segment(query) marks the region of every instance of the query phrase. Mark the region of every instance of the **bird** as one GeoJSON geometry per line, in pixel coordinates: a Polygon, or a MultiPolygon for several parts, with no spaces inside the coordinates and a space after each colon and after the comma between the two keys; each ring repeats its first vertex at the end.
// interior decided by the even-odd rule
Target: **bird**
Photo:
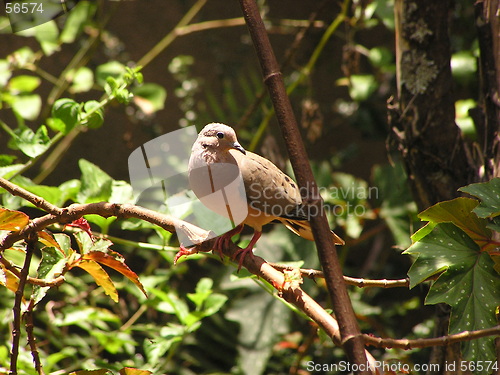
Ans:
{"type": "MultiPolygon", "coordinates": [[[[252,227],[254,232],[248,246],[237,251],[233,258],[239,258],[239,270],[245,257],[249,254],[253,254],[252,250],[261,236],[264,225],[276,221],[280,222],[297,235],[309,240],[314,241],[311,228],[307,218],[307,210],[302,201],[299,187],[292,178],[288,176],[269,160],[259,155],[246,150],[239,143],[234,129],[227,125],[220,123],[210,123],[202,129],[192,147],[188,168],[188,178],[191,189],[205,206],[223,216],[233,219],[230,208],[212,199],[206,199],[210,194],[223,188],[240,175],[244,186],[244,194],[238,196],[238,189],[233,189],[232,197],[225,197],[231,202],[243,203],[247,206],[246,214],[234,228],[217,238],[213,248],[220,253],[230,242],[232,237],[240,232],[245,225],[252,227]]],[[[344,245],[344,241],[332,231],[332,241],[338,245],[344,245]]],[[[181,246],[181,251],[176,255],[176,259],[189,252],[183,252],[181,246]]]]}

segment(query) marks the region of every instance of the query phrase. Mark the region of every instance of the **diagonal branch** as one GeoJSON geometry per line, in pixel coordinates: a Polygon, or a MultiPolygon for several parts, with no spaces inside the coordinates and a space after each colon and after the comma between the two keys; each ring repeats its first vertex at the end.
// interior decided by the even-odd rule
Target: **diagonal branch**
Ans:
{"type": "MultiPolygon", "coordinates": [[[[330,229],[323,208],[323,201],[319,193],[309,162],[307,155],[281,74],[280,69],[272,48],[255,0],[240,0],[240,4],[261,65],[264,81],[268,88],[275,110],[276,116],[282,132],[301,193],[304,202],[319,215],[311,215],[310,220],[321,264],[326,276],[326,281],[341,333],[341,342],[350,361],[358,366],[357,374],[367,374],[371,372],[364,366],[367,362],[364,346],[364,341],[361,335],[351,303],[343,280],[342,271],[331,236],[330,229]]],[[[345,0],[344,7],[349,3],[345,0]]]]}

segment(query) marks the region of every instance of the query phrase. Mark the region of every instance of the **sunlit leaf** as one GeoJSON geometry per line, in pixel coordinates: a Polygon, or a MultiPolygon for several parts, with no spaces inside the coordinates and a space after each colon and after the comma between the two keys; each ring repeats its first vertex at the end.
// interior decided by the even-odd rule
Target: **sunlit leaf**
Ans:
{"type": "Polygon", "coordinates": [[[16,138],[13,139],[14,143],[22,152],[28,156],[33,158],[38,156],[42,154],[50,147],[51,143],[50,137],[48,135],[47,128],[42,124],[35,133],[33,130],[27,127],[22,128],[18,134],[16,138]]]}
{"type": "Polygon", "coordinates": [[[94,261],[83,259],[76,266],[83,269],[91,275],[97,284],[103,288],[105,292],[114,302],[119,302],[118,293],[114,284],[112,280],[103,268],[99,264],[94,261]]]}
{"type": "Polygon", "coordinates": [[[0,208],[0,230],[17,231],[21,230],[23,228],[27,225],[29,221],[29,217],[24,213],[3,208],[0,208]]]}
{"type": "Polygon", "coordinates": [[[2,285],[6,287],[10,290],[15,293],[17,291],[19,284],[19,278],[13,273],[9,270],[7,270],[3,264],[0,264],[0,285],[2,285]]]}
{"type": "Polygon", "coordinates": [[[157,84],[151,83],[147,83],[138,87],[133,90],[134,98],[134,103],[146,114],[150,115],[159,110],[163,109],[164,105],[167,95],[165,88],[157,84]]]}
{"type": "Polygon", "coordinates": [[[84,104],[85,115],[84,116],[84,120],[82,124],[86,126],[91,129],[95,129],[101,127],[104,122],[104,112],[99,102],[94,100],[90,100],[84,104]]]}
{"type": "Polygon", "coordinates": [[[35,94],[27,94],[25,95],[20,95],[15,97],[11,104],[13,109],[18,115],[24,119],[29,120],[35,120],[38,116],[40,112],[42,104],[42,101],[39,95],[35,94]]]}
{"type": "Polygon", "coordinates": [[[41,231],[37,233],[39,238],[39,241],[43,244],[48,247],[52,247],[58,249],[61,253],[65,255],[65,253],[59,244],[52,235],[45,231],[41,231]]]}
{"type": "Polygon", "coordinates": [[[122,64],[116,61],[112,61],[98,66],[96,70],[96,80],[99,85],[103,87],[105,86],[108,77],[118,78],[126,72],[125,65],[122,64]]]}
{"type": "Polygon", "coordinates": [[[488,242],[491,237],[491,232],[487,227],[488,222],[484,219],[478,217],[474,211],[478,204],[478,200],[462,197],[438,203],[422,212],[417,216],[422,220],[437,223],[451,222],[461,229],[471,238],[481,246],[488,242]]]}
{"type": "MultiPolygon", "coordinates": [[[[453,307],[450,322],[450,334],[471,330],[490,328],[496,325],[495,309],[500,303],[500,279],[494,269],[494,263],[487,252],[482,252],[477,244],[463,231],[452,223],[438,223],[431,232],[407,249],[405,253],[418,255],[418,258],[409,270],[410,284],[411,288],[433,275],[442,273],[432,285],[426,299],[426,304],[446,303],[453,307]]],[[[463,345],[463,353],[465,358],[469,360],[492,360],[495,356],[493,338],[483,338],[478,340],[467,341],[463,345]]]]}
{"type": "Polygon", "coordinates": [[[479,217],[486,218],[492,218],[500,215],[500,178],[494,178],[488,182],[472,184],[458,189],[461,191],[477,197],[481,200],[480,205],[473,210],[479,217]]]}
{"type": "Polygon", "coordinates": [[[136,273],[134,272],[125,264],[124,259],[121,255],[109,249],[107,253],[100,251],[93,251],[84,255],[84,260],[92,260],[99,263],[107,266],[111,268],[120,273],[126,277],[131,281],[147,296],[146,292],[136,273]]]}
{"type": "Polygon", "coordinates": [[[152,372],[145,370],[141,370],[133,368],[124,368],[119,371],[119,374],[122,375],[146,375],[153,374],[152,372]]]}
{"type": "Polygon", "coordinates": [[[41,81],[40,77],[25,75],[21,75],[15,77],[10,80],[8,87],[11,91],[18,93],[28,93],[34,90],[40,85],[41,81]]]}
{"type": "Polygon", "coordinates": [[[67,18],[65,22],[64,27],[61,33],[60,40],[64,43],[73,43],[77,37],[81,34],[84,26],[92,16],[95,12],[96,8],[96,4],[90,1],[81,1],[72,9],[67,18]]]}
{"type": "Polygon", "coordinates": [[[78,201],[84,203],[90,203],[104,201],[108,201],[111,195],[112,178],[100,168],[84,159],[79,159],[79,166],[82,173],[81,182],[81,189],[77,197],[78,201]]]}
{"type": "Polygon", "coordinates": [[[52,108],[52,114],[53,120],[49,122],[50,126],[55,130],[59,130],[65,135],[69,133],[74,127],[77,123],[79,119],[80,105],[73,100],[68,98],[62,98],[55,102],[52,108]],[[60,125],[62,121],[64,125],[60,125]]]}
{"type": "Polygon", "coordinates": [[[84,66],[79,68],[76,71],[72,70],[68,73],[68,80],[73,84],[69,87],[69,91],[73,93],[78,93],[85,92],[89,91],[92,87],[94,83],[94,76],[93,71],[89,68],[84,66]]]}

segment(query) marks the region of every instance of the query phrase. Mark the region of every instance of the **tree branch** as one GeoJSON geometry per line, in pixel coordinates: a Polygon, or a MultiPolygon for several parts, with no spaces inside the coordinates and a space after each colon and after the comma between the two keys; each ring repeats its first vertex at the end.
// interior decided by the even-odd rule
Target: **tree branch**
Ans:
{"type": "Polygon", "coordinates": [[[317,215],[311,215],[310,221],[321,264],[326,276],[326,281],[333,307],[337,317],[341,334],[341,342],[350,361],[358,366],[357,374],[369,374],[368,368],[363,371],[364,366],[367,362],[363,341],[349,297],[342,276],[342,271],[332,239],[328,222],[323,209],[323,201],[318,190],[301,137],[289,98],[288,98],[278,63],[275,56],[257,5],[254,0],[240,0],[240,4],[261,65],[264,81],[268,88],[275,110],[276,116],[282,132],[304,203],[314,209],[317,215]]]}
{"type": "Polygon", "coordinates": [[[366,344],[378,347],[393,348],[398,348],[408,350],[416,348],[420,348],[440,346],[446,346],[455,343],[473,340],[488,336],[500,335],[500,324],[498,326],[486,329],[471,331],[465,331],[455,334],[433,338],[411,340],[403,339],[380,338],[369,335],[363,335],[366,344]]]}

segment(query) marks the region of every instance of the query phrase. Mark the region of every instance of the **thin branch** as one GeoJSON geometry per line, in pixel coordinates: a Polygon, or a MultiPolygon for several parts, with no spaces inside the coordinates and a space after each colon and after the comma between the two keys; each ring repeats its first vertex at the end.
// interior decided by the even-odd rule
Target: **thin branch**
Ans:
{"type": "MultiPolygon", "coordinates": [[[[56,286],[65,281],[63,275],[50,281],[28,277],[29,266],[37,238],[36,233],[54,223],[68,223],[88,214],[95,214],[103,217],[136,218],[155,224],[171,232],[177,229],[185,230],[198,238],[209,238],[210,233],[187,222],[140,207],[129,204],[116,204],[104,202],[87,204],[74,204],[64,208],[58,208],[19,187],[14,189],[11,182],[0,178],[0,186],[10,191],[14,191],[27,200],[38,203],[40,207],[50,208],[55,214],[50,214],[31,220],[29,224],[20,231],[11,233],[0,242],[0,252],[20,240],[27,239],[27,250],[24,266],[20,271],[11,264],[9,269],[20,279],[13,310],[14,315],[12,355],[11,360],[11,374],[17,374],[17,359],[19,352],[21,309],[26,282],[42,286],[56,286]]],[[[277,290],[282,298],[295,306],[310,318],[330,336],[335,344],[342,345],[338,321],[329,314],[313,299],[298,286],[286,281],[285,275],[279,270],[295,269],[291,267],[267,263],[261,256],[244,257],[243,265],[253,274],[265,280],[277,290]]],[[[467,331],[452,335],[435,338],[411,340],[379,338],[362,333],[358,336],[365,344],[380,347],[392,347],[406,349],[445,345],[461,341],[477,339],[482,337],[500,334],[500,325],[489,329],[474,331],[467,331]]],[[[361,287],[372,286],[386,287],[395,286],[407,286],[407,280],[369,280],[345,277],[344,282],[361,287]]],[[[241,249],[231,242],[229,247],[223,250],[224,254],[232,258],[241,249]]],[[[213,241],[209,240],[199,245],[192,253],[211,250],[213,241]]],[[[33,350],[34,338],[29,336],[30,317],[27,315],[27,325],[28,337],[36,365],[37,351],[33,350]]],[[[319,277],[321,271],[311,270],[301,270],[301,275],[319,277]]],[[[135,315],[126,323],[122,329],[126,328],[144,312],[140,308],[135,315]]],[[[373,357],[367,352],[368,363],[373,363],[373,357]]],[[[0,262],[5,260],[0,256],[0,262]]]]}
{"type": "Polygon", "coordinates": [[[44,375],[44,373],[37,346],[36,343],[36,339],[34,335],[33,311],[35,304],[32,298],[28,307],[25,313],[25,319],[26,323],[25,324],[28,340],[28,341],[35,365],[35,369],[39,375],[44,375]]]}
{"type": "MultiPolygon", "coordinates": [[[[319,193],[293,111],[282,77],[279,66],[274,53],[257,5],[255,0],[240,0],[240,5],[244,16],[260,63],[265,84],[268,88],[278,121],[291,161],[304,203],[320,215],[311,215],[310,221],[321,264],[326,276],[325,279],[335,313],[338,320],[341,334],[341,343],[350,361],[358,366],[357,374],[370,374],[369,370],[363,367],[367,362],[364,344],[352,305],[343,280],[342,271],[332,238],[328,222],[323,209],[323,201],[319,193]]],[[[319,56],[319,52],[313,54],[310,61],[315,62],[319,56]]],[[[323,44],[328,40],[325,34],[323,44]]],[[[344,7],[349,3],[345,0],[344,7]]],[[[310,69],[308,64],[305,69],[310,69]]]]}
{"type": "Polygon", "coordinates": [[[203,7],[206,4],[207,0],[198,0],[189,10],[174,28],[170,33],[169,33],[159,42],[145,55],[137,62],[137,65],[144,67],[146,66],[153,60],[175,40],[179,35],[177,30],[182,27],[187,26],[196,15],[203,7]]]}
{"type": "Polygon", "coordinates": [[[27,239],[26,253],[23,267],[19,279],[18,287],[15,293],[15,299],[13,309],[12,347],[11,351],[10,374],[17,375],[17,362],[19,354],[20,339],[21,337],[22,304],[24,299],[24,292],[31,262],[37,240],[36,234],[30,233],[28,234],[27,239]]]}
{"type": "MultiPolygon", "coordinates": [[[[409,287],[409,278],[401,279],[394,279],[390,280],[386,279],[372,279],[356,278],[344,276],[344,283],[351,285],[356,286],[360,288],[371,287],[391,288],[398,287],[409,287]]],[[[324,274],[322,271],[313,269],[303,269],[299,269],[301,276],[312,279],[319,278],[324,278],[324,274]]],[[[273,263],[269,263],[271,266],[280,271],[287,270],[291,271],[296,269],[296,267],[281,264],[273,263]]]]}
{"type": "Polygon", "coordinates": [[[33,204],[35,206],[49,213],[56,215],[61,215],[63,211],[62,209],[52,204],[40,197],[1,177],[0,178],[0,186],[6,190],[14,196],[18,196],[33,204]]]}
{"type": "Polygon", "coordinates": [[[393,348],[398,348],[408,350],[416,348],[420,348],[440,346],[446,346],[451,344],[465,341],[469,341],[489,336],[496,336],[500,335],[500,325],[491,328],[473,331],[465,331],[455,334],[434,338],[410,340],[406,339],[395,339],[374,337],[374,336],[365,334],[363,336],[366,344],[378,347],[393,348]]]}

